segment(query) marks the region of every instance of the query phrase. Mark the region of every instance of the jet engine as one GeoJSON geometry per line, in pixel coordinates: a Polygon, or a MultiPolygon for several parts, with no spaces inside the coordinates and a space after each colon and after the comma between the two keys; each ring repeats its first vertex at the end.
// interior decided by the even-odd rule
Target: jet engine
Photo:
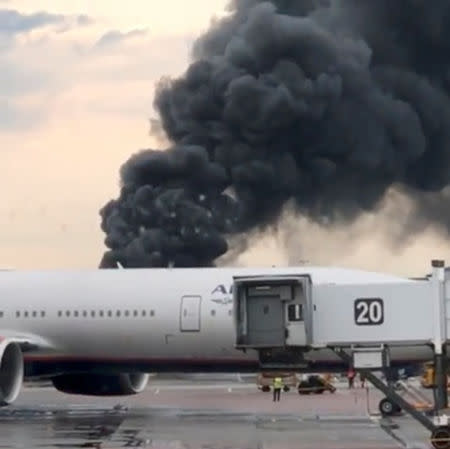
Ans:
{"type": "Polygon", "coordinates": [[[6,406],[12,404],[17,398],[20,392],[23,383],[24,369],[23,355],[19,344],[13,341],[6,339],[0,343],[0,406],[6,406]]]}
{"type": "Polygon", "coordinates": [[[52,382],[55,388],[59,391],[70,394],[97,396],[117,396],[132,395],[140,393],[146,388],[150,374],[140,373],[105,374],[83,373],[80,374],[64,374],[52,378],[52,382]]]}

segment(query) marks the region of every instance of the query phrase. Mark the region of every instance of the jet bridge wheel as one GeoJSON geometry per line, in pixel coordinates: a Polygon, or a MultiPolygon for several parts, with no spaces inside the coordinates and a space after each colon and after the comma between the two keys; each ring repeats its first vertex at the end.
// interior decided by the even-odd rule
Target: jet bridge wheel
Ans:
{"type": "Polygon", "coordinates": [[[450,427],[444,426],[435,429],[432,433],[431,438],[431,442],[432,446],[436,449],[449,449],[450,447],[450,427]]]}
{"type": "Polygon", "coordinates": [[[392,416],[397,413],[401,412],[401,408],[396,404],[388,398],[385,398],[380,401],[378,409],[383,416],[392,416]]]}

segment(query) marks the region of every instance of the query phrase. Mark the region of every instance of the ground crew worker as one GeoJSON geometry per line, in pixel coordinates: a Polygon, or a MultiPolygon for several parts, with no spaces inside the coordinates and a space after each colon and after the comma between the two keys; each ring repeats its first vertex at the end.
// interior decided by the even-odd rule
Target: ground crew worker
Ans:
{"type": "Polygon", "coordinates": [[[360,373],[360,376],[361,388],[365,388],[365,384],[366,378],[364,374],[362,373],[360,373]]]}
{"type": "Polygon", "coordinates": [[[283,387],[283,381],[281,377],[275,377],[273,383],[273,401],[280,401],[281,391],[281,390],[283,387]]]}
{"type": "Polygon", "coordinates": [[[347,374],[348,379],[348,383],[349,389],[352,389],[354,385],[354,381],[356,376],[356,373],[353,368],[350,368],[347,374]]]}

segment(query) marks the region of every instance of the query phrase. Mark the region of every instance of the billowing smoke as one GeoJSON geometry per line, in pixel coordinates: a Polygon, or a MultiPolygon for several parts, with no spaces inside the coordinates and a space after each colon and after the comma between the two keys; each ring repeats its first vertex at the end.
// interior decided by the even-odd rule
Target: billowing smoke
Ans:
{"type": "Polygon", "coordinates": [[[173,146],[165,151],[146,150],[133,155],[121,168],[121,190],[119,198],[111,201],[100,211],[108,249],[101,263],[101,267],[113,267],[118,262],[127,267],[208,266],[228,251],[227,238],[274,223],[288,199],[294,203],[298,213],[313,220],[339,224],[352,221],[364,211],[376,210],[388,189],[394,185],[402,185],[417,202],[417,216],[450,227],[450,208],[441,191],[450,181],[450,2],[445,0],[277,0],[235,0],[230,6],[230,14],[216,23],[195,44],[192,64],[180,78],[161,81],[156,89],[155,106],[165,133],[173,146]]]}

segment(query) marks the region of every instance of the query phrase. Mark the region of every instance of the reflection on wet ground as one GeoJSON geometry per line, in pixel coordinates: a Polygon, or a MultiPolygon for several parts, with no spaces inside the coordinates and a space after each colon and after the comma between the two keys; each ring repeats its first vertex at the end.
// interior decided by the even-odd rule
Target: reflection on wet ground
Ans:
{"type": "Polygon", "coordinates": [[[32,447],[41,448],[102,448],[135,447],[191,449],[230,449],[234,448],[245,449],[280,448],[286,449],[307,447],[312,448],[389,448],[396,447],[391,437],[381,430],[379,425],[366,418],[334,418],[320,417],[304,419],[294,416],[260,416],[245,414],[226,414],[203,412],[192,410],[142,410],[136,411],[104,409],[91,410],[87,409],[71,410],[23,410],[0,414],[0,448],[32,447]]]}
{"type": "MultiPolygon", "coordinates": [[[[166,449],[388,449],[408,446],[422,449],[428,447],[420,432],[415,436],[418,442],[399,439],[390,426],[380,425],[379,420],[357,409],[357,402],[349,400],[347,392],[317,399],[323,408],[327,401],[347,404],[339,413],[327,414],[321,408],[319,414],[309,407],[315,402],[302,401],[297,395],[285,396],[285,403],[274,411],[259,411],[257,403],[271,404],[267,396],[256,396],[252,390],[208,390],[207,397],[219,401],[215,409],[203,407],[202,400],[193,407],[189,398],[193,391],[186,385],[186,391],[178,390],[176,401],[168,394],[164,400],[164,388],[159,388],[157,394],[159,402],[156,406],[147,407],[155,397],[155,390],[150,390],[138,396],[123,401],[121,406],[115,406],[114,399],[108,400],[66,396],[49,389],[35,389],[22,395],[20,403],[12,408],[0,409],[0,448],[99,448],[140,447],[166,449]],[[226,398],[233,403],[233,409],[220,406],[221,401],[227,405],[226,398]],[[249,410],[249,400],[257,404],[253,412],[249,410]],[[300,404],[295,412],[292,404],[300,404]],[[238,411],[240,403],[245,411],[238,411]]],[[[405,426],[411,426],[411,421],[405,421],[405,426]]]]}
{"type": "Polygon", "coordinates": [[[114,437],[115,442],[113,447],[141,447],[143,442],[135,437],[139,432],[139,428],[118,430],[127,416],[126,412],[109,409],[103,409],[91,410],[87,409],[69,410],[17,409],[9,412],[0,411],[0,448],[30,447],[49,448],[60,448],[105,447],[104,443],[109,442],[114,437]]]}

